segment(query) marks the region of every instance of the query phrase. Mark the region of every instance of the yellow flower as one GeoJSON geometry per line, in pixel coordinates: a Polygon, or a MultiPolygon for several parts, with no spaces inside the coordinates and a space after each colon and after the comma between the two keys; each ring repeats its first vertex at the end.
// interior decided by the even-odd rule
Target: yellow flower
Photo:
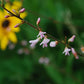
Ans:
{"type": "MultiPolygon", "coordinates": [[[[19,32],[20,30],[20,28],[19,27],[15,28],[14,27],[16,24],[21,23],[21,20],[13,16],[12,16],[8,18],[4,18],[5,15],[8,15],[7,11],[3,10],[5,11],[0,10],[0,48],[3,50],[5,50],[9,42],[10,41],[14,43],[17,43],[17,40],[15,32],[19,32]]],[[[18,1],[14,1],[12,5],[11,6],[8,2],[5,6],[6,8],[12,12],[11,10],[13,9],[17,11],[21,8],[22,4],[22,3],[18,1]]],[[[21,14],[22,19],[23,18],[27,15],[26,14],[25,12],[21,14]]]]}

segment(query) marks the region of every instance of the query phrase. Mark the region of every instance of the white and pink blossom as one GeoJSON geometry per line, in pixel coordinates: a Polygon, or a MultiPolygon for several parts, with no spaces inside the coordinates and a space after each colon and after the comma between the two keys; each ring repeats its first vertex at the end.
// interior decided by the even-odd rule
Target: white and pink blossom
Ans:
{"type": "Polygon", "coordinates": [[[73,42],[76,36],[74,35],[67,41],[69,42],[73,42]]]}
{"type": "Polygon", "coordinates": [[[65,52],[65,56],[67,55],[71,55],[68,53],[72,50],[67,47],[66,46],[63,52],[63,55],[65,52]]]}
{"type": "Polygon", "coordinates": [[[43,47],[43,48],[46,47],[47,47],[48,42],[49,44],[50,39],[47,39],[45,36],[44,40],[39,44],[44,46],[43,47]]]}
{"type": "Polygon", "coordinates": [[[55,47],[58,43],[58,41],[54,41],[50,42],[50,47],[55,47]]]}
{"type": "Polygon", "coordinates": [[[45,37],[46,32],[39,31],[39,34],[36,36],[41,38],[41,39],[45,37]]]}
{"type": "Polygon", "coordinates": [[[39,42],[41,38],[37,38],[36,40],[32,40],[28,42],[31,43],[30,47],[33,48],[35,48],[35,45],[39,42]]]}

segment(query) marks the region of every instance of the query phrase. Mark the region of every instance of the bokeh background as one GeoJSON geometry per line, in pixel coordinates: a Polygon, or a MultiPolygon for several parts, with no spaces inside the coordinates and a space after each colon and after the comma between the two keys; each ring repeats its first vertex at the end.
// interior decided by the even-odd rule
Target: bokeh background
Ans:
{"type": "MultiPolygon", "coordinates": [[[[36,39],[38,32],[31,27],[26,24],[24,24],[20,26],[21,30],[19,33],[17,33],[18,42],[13,50],[9,49],[9,47],[4,51],[0,50],[0,84],[84,84],[84,57],[81,57],[79,54],[79,58],[77,61],[71,53],[70,56],[66,56],[62,53],[64,49],[65,46],[61,44],[58,45],[54,48],[52,48],[48,47],[43,49],[39,44],[37,44],[35,49],[32,49],[28,46],[30,45],[28,42],[29,40],[36,39]],[[22,46],[20,42],[24,40],[28,41],[27,42],[27,46],[22,46]],[[21,53],[21,49],[26,49],[26,52],[28,53],[21,53]],[[45,63],[41,63],[42,59],[45,59],[46,57],[46,61],[45,63]],[[19,49],[19,54],[18,52],[19,49]]],[[[73,44],[72,42],[71,44],[76,50],[76,51],[81,53],[80,48],[80,47],[84,45],[84,0],[24,0],[23,3],[23,7],[25,7],[28,14],[26,18],[24,19],[26,20],[32,24],[36,26],[36,22],[38,17],[42,18],[41,19],[40,26],[42,29],[42,30],[47,32],[48,33],[61,40],[65,38],[66,35],[68,39],[69,38],[74,34],[76,35],[76,38],[73,44]]],[[[13,1],[15,0],[10,0],[13,1]]]]}

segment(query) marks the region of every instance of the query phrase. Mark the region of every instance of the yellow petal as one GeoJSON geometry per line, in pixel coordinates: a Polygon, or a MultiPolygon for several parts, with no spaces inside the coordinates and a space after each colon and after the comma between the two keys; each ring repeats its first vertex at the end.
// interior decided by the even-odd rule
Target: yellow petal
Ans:
{"type": "Polygon", "coordinates": [[[10,32],[8,35],[9,40],[13,42],[14,43],[18,42],[17,41],[17,40],[16,36],[14,32],[10,32]]]}
{"type": "Polygon", "coordinates": [[[20,14],[21,18],[25,18],[27,16],[27,12],[22,13],[20,14]]]}
{"type": "Polygon", "coordinates": [[[7,37],[5,35],[2,40],[1,38],[1,49],[4,50],[5,50],[8,44],[8,42],[9,42],[7,37]]]}
{"type": "MultiPolygon", "coordinates": [[[[12,12],[11,6],[10,3],[6,3],[5,6],[5,8],[12,12]]],[[[8,14],[6,10],[3,11],[7,14],[8,14]]]]}
{"type": "Polygon", "coordinates": [[[0,20],[3,19],[4,15],[4,13],[1,9],[0,11],[0,20]]]}
{"type": "Polygon", "coordinates": [[[19,32],[20,30],[20,28],[18,27],[16,28],[15,28],[10,29],[14,32],[19,32]]]}
{"type": "Polygon", "coordinates": [[[21,8],[22,4],[22,2],[18,1],[14,1],[12,6],[12,10],[13,9],[17,10],[21,8]]]}

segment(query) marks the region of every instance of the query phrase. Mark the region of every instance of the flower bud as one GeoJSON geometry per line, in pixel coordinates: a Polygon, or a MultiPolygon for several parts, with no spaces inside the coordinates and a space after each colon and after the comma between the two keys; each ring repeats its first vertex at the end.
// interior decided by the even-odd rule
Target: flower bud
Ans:
{"type": "Polygon", "coordinates": [[[58,41],[54,41],[50,42],[50,47],[55,47],[58,43],[58,41]]]}
{"type": "Polygon", "coordinates": [[[14,28],[16,28],[20,26],[20,23],[19,23],[15,25],[14,28]]]}
{"type": "Polygon", "coordinates": [[[69,42],[73,42],[76,36],[74,35],[67,41],[69,42]]]}
{"type": "Polygon", "coordinates": [[[25,10],[25,8],[22,8],[19,12],[19,13],[23,13],[25,10]]]}
{"type": "Polygon", "coordinates": [[[38,25],[40,22],[40,18],[38,18],[36,24],[38,25]]]}
{"type": "Polygon", "coordinates": [[[79,59],[78,55],[77,54],[77,53],[74,48],[71,48],[72,53],[76,59],[79,59]]]}
{"type": "Polygon", "coordinates": [[[11,16],[7,15],[4,17],[7,18],[11,16]]]}

